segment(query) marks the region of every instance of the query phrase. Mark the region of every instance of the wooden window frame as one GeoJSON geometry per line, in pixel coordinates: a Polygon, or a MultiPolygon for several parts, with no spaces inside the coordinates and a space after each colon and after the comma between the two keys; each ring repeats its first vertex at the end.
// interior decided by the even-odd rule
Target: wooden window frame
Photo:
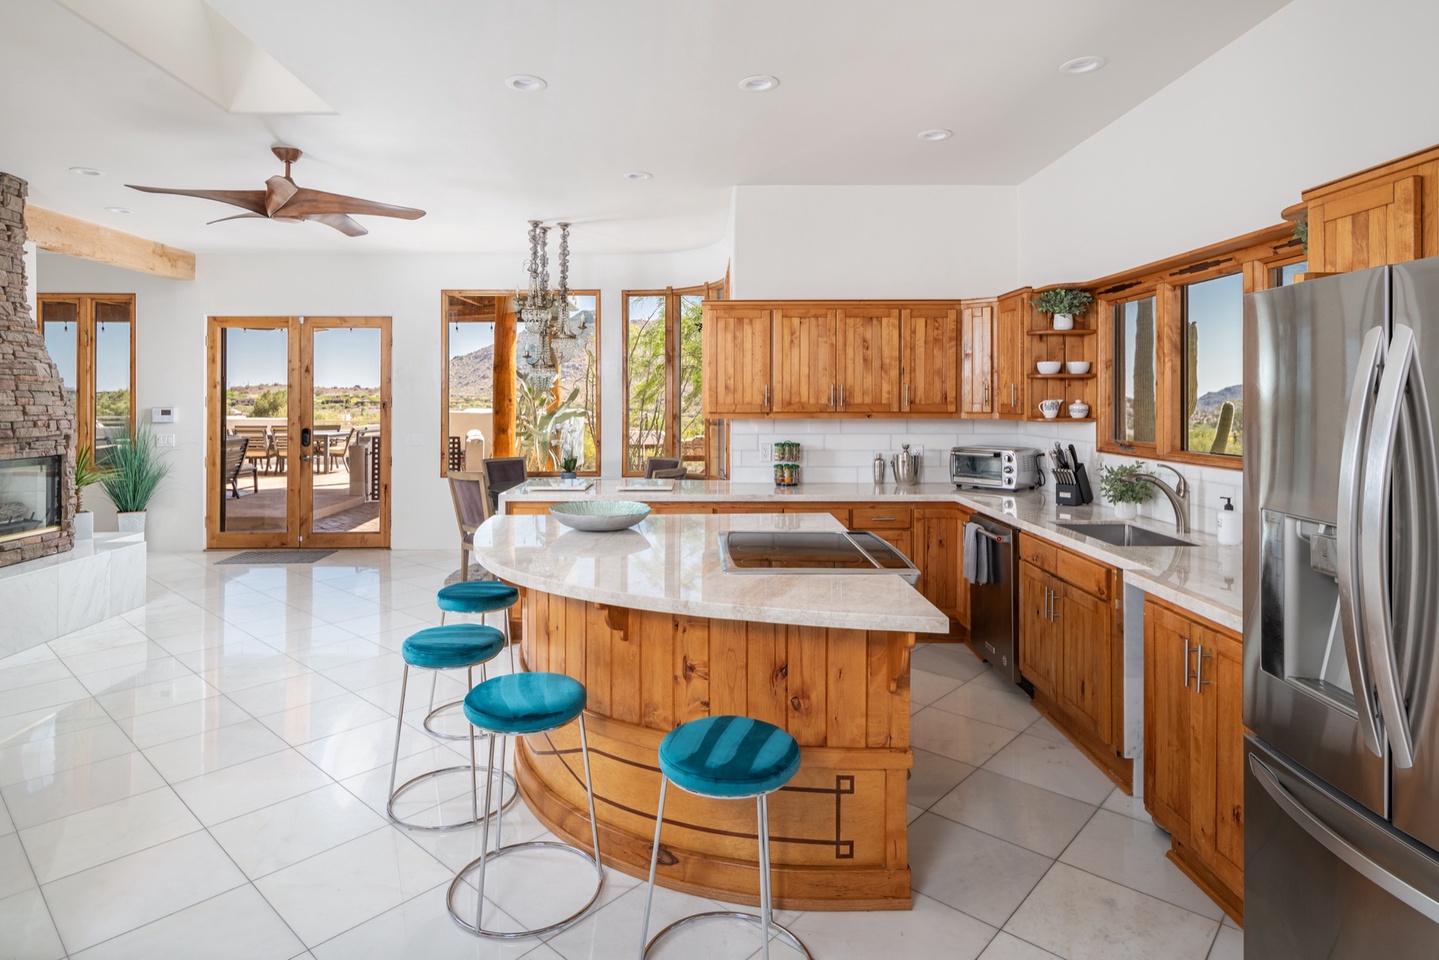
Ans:
{"type": "Polygon", "coordinates": [[[43,305],[48,302],[77,302],[76,383],[74,447],[77,451],[84,445],[94,451],[95,441],[94,431],[96,398],[95,369],[96,331],[95,306],[96,302],[127,303],[129,307],[129,377],[130,423],[132,432],[139,426],[136,387],[137,321],[136,294],[38,293],[35,326],[43,341],[45,320],[43,305]]]}
{"type": "MultiPolygon", "coordinates": [[[[495,317],[495,355],[498,359],[502,351],[508,351],[510,376],[514,374],[516,366],[514,354],[518,331],[513,304],[515,294],[513,290],[446,289],[441,291],[440,405],[439,410],[440,436],[439,466],[441,478],[448,477],[449,383],[449,327],[448,308],[451,297],[500,298],[507,308],[495,317]]],[[[602,291],[597,289],[570,289],[570,296],[593,296],[595,304],[594,336],[595,370],[594,423],[595,465],[593,469],[576,471],[579,476],[600,476],[602,468],[602,442],[603,372],[601,331],[602,291]]],[[[498,390],[500,380],[497,376],[494,403],[495,436],[488,457],[514,456],[514,392],[498,390]],[[502,424],[501,409],[508,411],[502,424]]],[[[532,476],[557,476],[559,471],[533,471],[532,476]]]]}

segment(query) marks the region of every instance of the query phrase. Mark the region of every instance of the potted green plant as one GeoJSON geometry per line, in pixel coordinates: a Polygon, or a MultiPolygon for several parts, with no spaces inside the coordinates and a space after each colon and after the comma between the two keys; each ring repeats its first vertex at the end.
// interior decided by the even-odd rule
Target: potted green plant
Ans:
{"type": "Polygon", "coordinates": [[[1116,515],[1119,519],[1128,520],[1136,517],[1138,504],[1146,502],[1151,498],[1153,489],[1149,481],[1137,475],[1146,472],[1146,466],[1142,460],[1123,465],[1102,467],[1099,473],[1099,485],[1106,501],[1114,506],[1116,515]]]}
{"type": "Polygon", "coordinates": [[[1032,305],[1034,309],[1051,315],[1053,329],[1060,331],[1073,329],[1073,316],[1087,311],[1094,301],[1093,295],[1084,290],[1069,288],[1056,288],[1041,292],[1032,299],[1032,305]]]}
{"type": "Polygon", "coordinates": [[[141,426],[118,441],[107,460],[108,474],[99,481],[116,508],[120,533],[144,533],[147,507],[158,487],[169,472],[170,466],[159,453],[154,436],[148,427],[141,426]]]}
{"type": "Polygon", "coordinates": [[[76,496],[76,511],[74,519],[75,540],[88,540],[93,538],[94,524],[94,513],[83,508],[83,492],[85,488],[100,482],[109,474],[109,468],[95,461],[92,449],[89,445],[81,445],[77,450],[74,477],[76,496]]]}
{"type": "Polygon", "coordinates": [[[576,471],[578,463],[578,458],[571,454],[567,454],[561,461],[561,479],[576,479],[577,475],[576,471]]]}

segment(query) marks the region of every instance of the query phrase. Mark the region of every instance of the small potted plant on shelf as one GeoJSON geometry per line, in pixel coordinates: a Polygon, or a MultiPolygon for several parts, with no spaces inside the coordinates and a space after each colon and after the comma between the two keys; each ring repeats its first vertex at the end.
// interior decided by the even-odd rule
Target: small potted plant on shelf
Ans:
{"type": "Polygon", "coordinates": [[[561,479],[576,479],[577,475],[576,471],[578,460],[574,455],[570,454],[564,457],[561,462],[561,479]]]}
{"type": "Polygon", "coordinates": [[[1136,475],[1147,472],[1143,460],[1123,465],[1102,467],[1099,473],[1099,485],[1106,501],[1114,506],[1116,516],[1122,520],[1135,519],[1138,511],[1138,504],[1146,502],[1152,497],[1152,487],[1150,482],[1136,475]]]}
{"type": "Polygon", "coordinates": [[[1081,314],[1088,310],[1094,301],[1093,295],[1084,290],[1068,288],[1056,288],[1041,292],[1033,298],[1032,305],[1035,310],[1052,315],[1052,328],[1057,331],[1066,331],[1074,328],[1073,318],[1075,314],[1081,314]]]}
{"type": "Polygon", "coordinates": [[[117,442],[107,461],[108,473],[99,481],[116,508],[120,533],[145,533],[147,507],[159,485],[169,472],[170,466],[160,455],[153,435],[149,428],[141,426],[117,442]]]}
{"type": "Polygon", "coordinates": [[[82,445],[77,449],[74,479],[76,494],[76,511],[74,519],[74,536],[76,540],[86,540],[93,539],[94,525],[94,514],[83,507],[83,492],[85,488],[100,482],[108,475],[109,469],[105,466],[95,462],[92,449],[89,445],[82,445]]]}

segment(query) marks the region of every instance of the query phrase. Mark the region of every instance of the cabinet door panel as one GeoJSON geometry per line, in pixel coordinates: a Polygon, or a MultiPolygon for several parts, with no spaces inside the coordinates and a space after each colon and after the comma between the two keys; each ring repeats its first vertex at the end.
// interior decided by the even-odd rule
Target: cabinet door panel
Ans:
{"type": "Polygon", "coordinates": [[[959,595],[962,568],[961,513],[957,508],[932,508],[922,507],[915,510],[915,537],[914,548],[919,558],[916,563],[923,573],[917,589],[933,604],[952,618],[958,621],[961,613],[959,595]]]}
{"type": "Polygon", "coordinates": [[[1186,844],[1190,836],[1191,750],[1193,693],[1191,681],[1185,683],[1192,659],[1185,656],[1185,641],[1192,640],[1193,624],[1163,607],[1150,603],[1145,608],[1145,724],[1144,784],[1146,807],[1156,822],[1186,844]]]}
{"type": "Polygon", "coordinates": [[[958,413],[960,388],[959,375],[959,310],[952,306],[909,307],[902,311],[901,410],[912,413],[958,413]]]}
{"type": "Polygon", "coordinates": [[[841,414],[894,413],[900,411],[900,318],[898,309],[845,307],[838,311],[838,356],[840,392],[838,410],[841,414]]]}
{"type": "Polygon", "coordinates": [[[703,332],[704,372],[702,390],[705,415],[762,414],[769,412],[772,355],[770,310],[766,309],[717,305],[705,307],[703,332]]]}
{"type": "Polygon", "coordinates": [[[1206,628],[1196,628],[1196,638],[1203,649],[1203,684],[1196,699],[1191,773],[1193,800],[1191,823],[1191,842],[1210,867],[1235,890],[1242,889],[1243,859],[1243,798],[1242,645],[1235,639],[1206,628]]]}
{"type": "Polygon", "coordinates": [[[989,417],[994,410],[992,393],[994,309],[993,304],[974,304],[963,307],[963,318],[960,367],[962,384],[961,415],[967,417],[989,417]]]}
{"type": "Polygon", "coordinates": [[[994,341],[995,367],[994,371],[996,415],[1002,419],[1024,419],[1027,411],[1025,393],[1027,382],[1024,355],[1025,330],[1029,309],[1029,300],[1026,292],[999,299],[996,310],[994,341]]]}
{"type": "Polygon", "coordinates": [[[1040,692],[1051,698],[1055,696],[1055,678],[1056,660],[1052,624],[1048,618],[1051,579],[1031,563],[1022,562],[1019,566],[1020,611],[1019,634],[1019,658],[1022,674],[1040,692]]]}
{"type": "Polygon", "coordinates": [[[774,413],[827,413],[836,410],[838,382],[836,310],[820,308],[785,307],[774,311],[773,327],[775,360],[774,383],[774,413]]]}
{"type": "Polygon", "coordinates": [[[1114,648],[1111,611],[1106,603],[1087,593],[1067,585],[1062,587],[1058,621],[1062,652],[1059,683],[1061,701],[1075,722],[1103,742],[1112,745],[1115,739],[1111,727],[1112,688],[1111,677],[1114,648]]]}

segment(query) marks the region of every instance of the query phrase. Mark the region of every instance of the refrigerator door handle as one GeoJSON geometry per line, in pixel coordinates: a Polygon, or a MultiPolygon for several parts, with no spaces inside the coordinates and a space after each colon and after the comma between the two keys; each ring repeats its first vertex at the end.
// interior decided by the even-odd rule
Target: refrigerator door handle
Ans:
{"type": "MultiPolygon", "coordinates": [[[[1396,768],[1410,768],[1414,762],[1414,743],[1407,707],[1402,698],[1389,597],[1388,509],[1394,460],[1406,385],[1423,392],[1423,379],[1416,362],[1414,333],[1410,327],[1397,323],[1377,395],[1371,438],[1365,452],[1362,487],[1360,593],[1363,615],[1363,636],[1372,668],[1377,698],[1396,768]]],[[[1433,449],[1410,451],[1411,455],[1429,457],[1433,449]]]]}
{"type": "Polygon", "coordinates": [[[1357,579],[1359,540],[1357,526],[1360,518],[1362,468],[1361,451],[1367,434],[1385,346],[1385,329],[1374,326],[1364,337],[1346,416],[1340,463],[1336,534],[1336,567],[1342,635],[1360,729],[1366,747],[1376,756],[1384,756],[1380,727],[1373,702],[1368,658],[1363,641],[1361,585],[1357,579]]]}
{"type": "Polygon", "coordinates": [[[1319,819],[1285,788],[1271,769],[1257,755],[1250,753],[1249,758],[1250,769],[1256,780],[1269,796],[1288,816],[1317,842],[1350,867],[1380,888],[1435,923],[1439,923],[1439,902],[1381,866],[1319,819]]]}

